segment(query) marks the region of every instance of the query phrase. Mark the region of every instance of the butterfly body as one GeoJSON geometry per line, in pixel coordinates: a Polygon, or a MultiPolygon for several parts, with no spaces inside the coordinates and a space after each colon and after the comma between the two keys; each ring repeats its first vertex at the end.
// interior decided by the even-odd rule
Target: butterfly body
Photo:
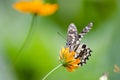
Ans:
{"type": "Polygon", "coordinates": [[[69,47],[70,48],[70,52],[71,51],[77,52],[76,53],[74,57],[77,59],[78,57],[80,60],[79,66],[80,65],[81,66],[86,63],[86,61],[90,58],[88,57],[92,55],[91,54],[92,50],[89,48],[88,48],[86,44],[82,44],[80,43],[81,39],[81,37],[82,39],[84,35],[89,32],[89,31],[93,25],[94,24],[90,23],[78,34],[76,26],[72,23],[72,24],[69,25],[67,35],[67,42],[65,47],[69,47]]]}

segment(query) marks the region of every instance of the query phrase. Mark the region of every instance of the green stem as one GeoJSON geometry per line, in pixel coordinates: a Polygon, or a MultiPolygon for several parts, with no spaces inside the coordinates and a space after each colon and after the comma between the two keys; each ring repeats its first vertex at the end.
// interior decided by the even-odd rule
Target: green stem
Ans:
{"type": "Polygon", "coordinates": [[[17,61],[21,55],[22,50],[24,49],[27,44],[28,41],[31,35],[33,28],[33,26],[36,14],[35,16],[35,13],[32,17],[32,19],[29,31],[26,38],[23,43],[21,47],[18,52],[18,56],[17,56],[16,61],[17,63],[17,61]]]}
{"type": "Polygon", "coordinates": [[[59,65],[49,72],[46,76],[41,79],[44,80],[52,73],[60,67],[63,65],[61,64],[59,65]]]}

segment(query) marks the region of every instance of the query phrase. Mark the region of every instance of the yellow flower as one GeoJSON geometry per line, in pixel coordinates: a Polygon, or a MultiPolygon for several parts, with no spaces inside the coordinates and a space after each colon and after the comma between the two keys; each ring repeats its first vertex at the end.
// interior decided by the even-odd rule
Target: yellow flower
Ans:
{"type": "Polygon", "coordinates": [[[62,48],[62,50],[60,52],[60,60],[64,67],[66,67],[67,70],[71,72],[75,70],[74,69],[79,67],[78,63],[79,64],[80,63],[80,59],[79,58],[75,59],[74,55],[75,57],[75,52],[73,51],[69,51],[69,48],[62,48]]]}
{"type": "Polygon", "coordinates": [[[43,3],[42,0],[33,0],[25,1],[27,0],[22,0],[18,2],[17,1],[14,5],[13,3],[13,7],[17,10],[21,12],[28,13],[38,14],[42,16],[47,16],[52,14],[56,12],[55,11],[58,9],[58,5],[56,4],[43,3]]]}

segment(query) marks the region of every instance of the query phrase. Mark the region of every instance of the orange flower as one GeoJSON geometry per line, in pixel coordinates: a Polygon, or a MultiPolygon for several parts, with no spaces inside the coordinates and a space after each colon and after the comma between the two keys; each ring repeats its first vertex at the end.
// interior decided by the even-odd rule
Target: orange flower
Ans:
{"type": "Polygon", "coordinates": [[[76,52],[72,51],[70,53],[69,48],[62,48],[62,50],[60,52],[60,60],[64,67],[66,67],[67,70],[71,72],[75,70],[74,69],[79,67],[78,63],[79,64],[80,63],[80,59],[79,58],[75,59],[74,57],[75,53],[76,52]]]}
{"type": "Polygon", "coordinates": [[[42,16],[45,16],[50,15],[54,13],[55,13],[56,9],[57,11],[58,5],[56,4],[43,3],[42,0],[33,0],[25,1],[27,0],[22,0],[18,2],[17,1],[14,5],[13,3],[13,7],[17,10],[21,12],[27,13],[31,13],[38,14],[42,16]]]}

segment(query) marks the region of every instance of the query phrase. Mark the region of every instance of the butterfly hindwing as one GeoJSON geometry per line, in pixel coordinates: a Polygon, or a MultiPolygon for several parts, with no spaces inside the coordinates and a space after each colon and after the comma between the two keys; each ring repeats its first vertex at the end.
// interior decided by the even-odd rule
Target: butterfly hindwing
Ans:
{"type": "MultiPolygon", "coordinates": [[[[80,65],[83,66],[81,65],[86,64],[87,60],[89,60],[89,56],[91,56],[91,54],[92,50],[89,48],[86,47],[88,46],[84,47],[84,49],[82,46],[82,51],[80,52],[78,56],[80,59],[81,60],[80,65]]],[[[85,45],[84,43],[83,45],[85,45]]]]}
{"type": "Polygon", "coordinates": [[[88,48],[86,44],[79,44],[76,49],[73,50],[76,52],[75,58],[77,58],[75,59],[80,58],[81,62],[79,63],[81,66],[86,63],[86,61],[90,58],[88,57],[92,55],[91,54],[92,50],[89,48],[88,48]]]}

